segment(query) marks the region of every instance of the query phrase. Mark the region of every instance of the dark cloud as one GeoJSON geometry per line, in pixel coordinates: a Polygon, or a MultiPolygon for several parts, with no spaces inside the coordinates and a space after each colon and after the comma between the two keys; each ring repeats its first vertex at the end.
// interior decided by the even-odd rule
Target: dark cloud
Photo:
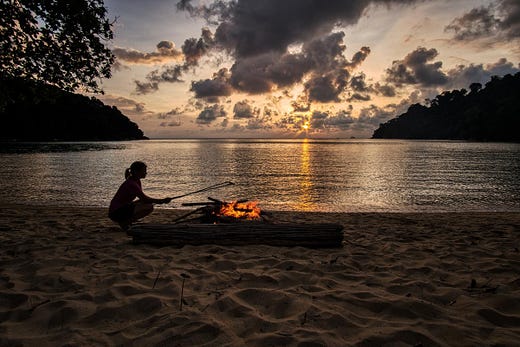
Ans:
{"type": "Polygon", "coordinates": [[[157,118],[162,119],[168,119],[174,116],[181,114],[182,112],[181,108],[177,107],[167,112],[159,113],[157,116],[157,118]]]}
{"type": "Polygon", "coordinates": [[[162,63],[174,60],[181,60],[183,55],[181,51],[175,48],[175,44],[170,41],[162,41],[157,44],[155,52],[147,53],[132,49],[120,48],[118,47],[111,50],[119,61],[123,61],[128,63],[139,64],[155,64],[162,63]]]}
{"type": "Polygon", "coordinates": [[[231,128],[231,131],[236,131],[234,132],[241,131],[242,131],[246,128],[242,125],[237,123],[234,123],[231,128]]]}
{"type": "Polygon", "coordinates": [[[403,99],[397,104],[393,103],[380,107],[373,104],[360,110],[360,113],[357,119],[356,129],[363,129],[372,131],[381,124],[407,111],[410,105],[423,101],[421,92],[417,91],[414,91],[407,97],[403,99]]]}
{"type": "Polygon", "coordinates": [[[394,86],[387,84],[380,84],[378,81],[373,87],[376,93],[376,94],[380,94],[386,97],[392,97],[396,96],[396,91],[394,86]]]}
{"type": "Polygon", "coordinates": [[[308,81],[304,84],[305,90],[304,92],[309,102],[319,102],[324,103],[341,101],[341,95],[346,91],[349,86],[355,91],[359,91],[368,92],[368,87],[365,82],[365,77],[362,73],[351,78],[351,71],[359,65],[371,51],[368,47],[362,47],[360,51],[356,53],[350,62],[344,58],[343,53],[346,47],[343,43],[344,33],[339,32],[330,35],[322,39],[314,40],[309,44],[304,46],[304,51],[315,65],[308,81]]]}
{"type": "Polygon", "coordinates": [[[300,82],[303,77],[313,66],[304,54],[284,54],[267,68],[268,75],[274,84],[275,84],[280,88],[292,86],[294,84],[300,82]]]}
{"type": "Polygon", "coordinates": [[[517,0],[502,0],[499,4],[499,10],[504,16],[499,25],[500,29],[505,32],[508,38],[513,39],[520,38],[520,2],[517,0]]]}
{"type": "Polygon", "coordinates": [[[368,92],[370,89],[365,80],[366,76],[363,72],[351,78],[349,83],[353,91],[358,92],[368,92]]]}
{"type": "Polygon", "coordinates": [[[348,63],[348,66],[352,69],[353,69],[360,65],[367,57],[370,53],[371,51],[369,47],[363,47],[359,50],[361,51],[356,52],[352,58],[350,63],[348,63]]]}
{"type": "Polygon", "coordinates": [[[229,83],[230,73],[226,68],[221,68],[218,72],[214,74],[212,79],[208,79],[196,81],[192,82],[190,90],[195,93],[195,98],[210,98],[215,97],[228,96],[232,94],[233,89],[229,83]]]}
{"type": "Polygon", "coordinates": [[[453,32],[453,39],[463,41],[468,40],[472,40],[495,33],[498,27],[499,21],[494,15],[491,8],[481,7],[479,8],[475,8],[462,16],[455,19],[447,26],[445,28],[445,32],[453,32]]]}
{"type": "Polygon", "coordinates": [[[206,102],[199,99],[191,99],[188,101],[188,105],[187,110],[189,112],[199,111],[204,109],[207,105],[207,103],[206,102]]]}
{"type": "Polygon", "coordinates": [[[162,127],[177,127],[182,125],[181,121],[179,120],[172,120],[174,121],[165,122],[161,122],[159,125],[162,127]]]}
{"type": "Polygon", "coordinates": [[[194,38],[186,39],[182,47],[182,55],[184,59],[184,63],[171,66],[165,66],[160,69],[152,70],[146,77],[146,81],[134,81],[136,85],[136,93],[143,94],[154,92],[158,90],[160,83],[169,83],[184,82],[181,78],[184,73],[197,66],[200,59],[206,54],[213,44],[213,34],[207,29],[203,27],[201,37],[198,39],[194,38]]]}
{"type": "Polygon", "coordinates": [[[112,72],[119,71],[130,70],[130,67],[122,63],[116,58],[114,62],[111,67],[112,72]]]}
{"type": "Polygon", "coordinates": [[[152,113],[146,109],[144,103],[136,101],[135,100],[119,96],[109,95],[103,95],[98,97],[106,104],[116,106],[120,111],[126,115],[146,115],[152,113]]]}
{"type": "Polygon", "coordinates": [[[252,94],[260,94],[270,92],[274,87],[274,83],[268,72],[270,66],[273,65],[279,56],[275,57],[271,54],[260,55],[260,56],[243,59],[234,63],[231,69],[232,76],[231,74],[230,82],[235,89],[252,94]]]}
{"type": "Polygon", "coordinates": [[[288,114],[286,114],[283,116],[274,123],[274,125],[278,128],[285,130],[292,131],[297,130],[295,131],[300,131],[307,120],[307,117],[298,115],[288,114]]]}
{"type": "Polygon", "coordinates": [[[135,92],[138,94],[146,94],[154,92],[158,90],[158,83],[156,82],[143,82],[136,80],[134,80],[135,85],[135,92]]]}
{"type": "Polygon", "coordinates": [[[265,130],[272,129],[272,125],[269,122],[270,119],[265,117],[261,117],[255,116],[255,117],[248,119],[247,124],[246,122],[245,128],[249,130],[265,130]]]}
{"type": "Polygon", "coordinates": [[[276,110],[274,110],[266,106],[264,106],[263,113],[265,117],[269,117],[272,118],[274,116],[279,116],[279,112],[276,110]]]}
{"type": "Polygon", "coordinates": [[[356,119],[352,117],[348,111],[341,111],[333,116],[326,112],[321,112],[315,111],[311,116],[310,123],[311,129],[318,130],[346,130],[352,127],[352,126],[356,121],[356,119]]]}
{"type": "Polygon", "coordinates": [[[367,101],[371,100],[371,99],[370,95],[357,93],[354,93],[346,100],[350,102],[355,101],[367,101]]]}
{"type": "Polygon", "coordinates": [[[269,92],[278,87],[284,87],[289,86],[300,81],[306,73],[310,71],[315,65],[311,60],[310,55],[301,53],[293,54],[287,53],[283,54],[272,52],[244,58],[236,60],[231,69],[232,74],[230,81],[233,87],[238,90],[252,94],[259,94],[269,92]]]}
{"type": "Polygon", "coordinates": [[[326,120],[329,116],[328,112],[324,112],[314,111],[311,116],[310,121],[310,128],[313,129],[324,129],[326,125],[326,120]]]}
{"type": "Polygon", "coordinates": [[[282,1],[276,0],[240,0],[228,2],[216,1],[204,6],[193,6],[190,1],[179,1],[177,7],[182,10],[186,10],[195,16],[203,17],[218,24],[215,34],[215,39],[218,45],[239,57],[255,56],[269,52],[284,53],[289,45],[296,42],[306,42],[314,38],[328,33],[337,25],[351,25],[357,23],[370,4],[407,4],[415,1],[409,0],[361,0],[355,1],[333,0],[324,1],[318,0],[286,0],[282,1]]]}
{"type": "Polygon", "coordinates": [[[142,113],[145,112],[145,108],[143,103],[137,103],[135,106],[134,110],[138,113],[142,113]]]}
{"type": "Polygon", "coordinates": [[[410,104],[419,102],[421,93],[415,90],[409,97],[404,99],[398,104],[389,104],[383,107],[373,105],[363,108],[357,118],[351,115],[352,109],[351,105],[346,109],[339,111],[334,115],[329,112],[318,111],[314,111],[311,116],[309,121],[311,130],[320,132],[323,131],[347,131],[364,136],[369,136],[379,124],[383,123],[406,111],[410,104]]]}
{"type": "Polygon", "coordinates": [[[472,83],[479,83],[483,84],[489,81],[492,76],[503,76],[507,74],[514,74],[520,71],[519,67],[515,67],[513,63],[504,58],[500,58],[496,63],[484,65],[480,63],[476,65],[472,64],[468,66],[460,65],[453,69],[449,70],[447,74],[450,78],[449,88],[467,88],[472,83]]]}
{"type": "Polygon", "coordinates": [[[342,111],[335,116],[329,116],[326,121],[326,125],[331,128],[335,128],[341,130],[345,130],[351,128],[352,126],[356,121],[349,113],[345,111],[342,111]]]}
{"type": "MultiPolygon", "coordinates": [[[[472,82],[485,83],[493,76],[502,76],[506,74],[513,74],[519,71],[518,67],[515,67],[513,63],[504,58],[500,59],[495,63],[486,65],[480,64],[460,65],[445,72],[441,70],[442,62],[428,63],[432,60],[439,54],[435,49],[427,49],[421,47],[410,53],[402,60],[394,61],[391,68],[387,69],[386,81],[392,83],[398,87],[405,85],[419,85],[424,93],[433,96],[439,94],[438,86],[447,89],[452,89],[467,88],[472,82]]],[[[377,84],[372,87],[378,93],[390,96],[395,95],[395,92],[390,85],[381,85],[377,84]]]]}
{"type": "Polygon", "coordinates": [[[310,103],[305,100],[302,100],[301,98],[298,100],[293,100],[291,103],[291,107],[293,108],[293,112],[306,112],[310,111],[310,103]]]}
{"type": "Polygon", "coordinates": [[[505,58],[500,58],[496,63],[488,64],[487,63],[486,69],[491,75],[492,77],[493,75],[502,76],[508,74],[514,74],[518,72],[519,72],[520,64],[518,64],[518,67],[515,67],[513,63],[506,60],[508,59],[505,58]]]}
{"type": "Polygon", "coordinates": [[[340,70],[335,73],[329,73],[329,74],[312,78],[304,84],[305,90],[307,94],[309,102],[319,102],[321,103],[338,102],[340,101],[339,95],[346,89],[348,82],[348,72],[344,70],[340,70]]]}
{"type": "Polygon", "coordinates": [[[205,55],[212,46],[214,42],[213,35],[209,29],[203,27],[201,36],[199,39],[193,38],[187,39],[182,46],[182,53],[184,54],[185,64],[187,66],[196,66],[201,57],[205,55]]]}
{"type": "Polygon", "coordinates": [[[455,18],[449,25],[445,27],[445,31],[453,33],[453,39],[460,41],[470,41],[481,38],[493,37],[497,37],[507,42],[508,40],[520,38],[520,1],[516,0],[498,0],[497,2],[486,7],[481,7],[475,8],[460,17],[455,18]]]}
{"type": "Polygon", "coordinates": [[[215,0],[211,3],[207,5],[195,6],[191,4],[191,0],[180,0],[177,4],[177,9],[181,11],[185,11],[189,12],[191,16],[204,18],[209,24],[213,25],[217,25],[221,22],[229,19],[231,13],[231,7],[234,5],[231,2],[222,0],[215,0]]]}
{"type": "Polygon", "coordinates": [[[419,47],[414,51],[410,53],[402,60],[393,61],[391,68],[387,69],[386,74],[386,80],[397,85],[410,84],[417,84],[425,87],[445,85],[448,81],[448,76],[441,71],[442,65],[440,61],[429,63],[437,57],[438,53],[436,49],[427,49],[423,47],[419,47]]]}
{"type": "Polygon", "coordinates": [[[150,82],[160,83],[161,82],[171,82],[169,83],[178,82],[184,82],[179,78],[182,76],[183,70],[182,66],[176,65],[177,66],[168,67],[159,71],[160,70],[155,70],[149,73],[146,79],[150,82]]]}
{"type": "Polygon", "coordinates": [[[226,117],[227,114],[223,106],[218,104],[213,104],[215,105],[209,106],[207,107],[202,110],[196,119],[196,123],[203,125],[208,125],[215,121],[218,117],[226,117]]]}
{"type": "Polygon", "coordinates": [[[236,119],[245,119],[254,118],[259,112],[259,110],[252,107],[247,100],[242,101],[238,102],[234,105],[233,111],[234,117],[236,119]]]}
{"type": "Polygon", "coordinates": [[[343,55],[346,47],[343,41],[345,34],[344,32],[338,32],[323,36],[309,41],[304,44],[301,51],[306,55],[313,68],[318,71],[325,72],[340,68],[344,68],[347,66],[347,62],[343,55]]]}
{"type": "Polygon", "coordinates": [[[300,82],[307,73],[316,67],[316,63],[312,61],[312,57],[305,52],[290,55],[290,53],[282,54],[272,52],[250,57],[243,58],[236,60],[231,69],[232,74],[230,80],[231,84],[236,90],[252,94],[259,94],[269,92],[277,88],[282,88],[291,86],[296,83],[300,82]]]}
{"type": "Polygon", "coordinates": [[[306,1],[296,0],[275,1],[271,0],[255,1],[257,0],[211,1],[198,6],[189,0],[180,0],[177,5],[177,9],[188,11],[191,15],[204,18],[217,26],[213,40],[213,47],[229,52],[236,59],[230,70],[231,74],[229,81],[235,91],[256,94],[268,93],[306,81],[304,93],[308,102],[336,102],[341,100],[341,96],[349,86],[350,73],[362,63],[370,53],[370,47],[363,47],[353,55],[350,62],[344,57],[345,45],[343,32],[332,32],[333,28],[339,25],[354,25],[371,5],[412,4],[415,0],[364,0],[354,1],[332,0],[325,1],[315,0],[306,1]],[[294,44],[300,45],[301,52],[287,49],[294,44]]]}
{"type": "Polygon", "coordinates": [[[369,105],[371,106],[361,109],[359,116],[357,120],[356,129],[367,129],[372,130],[377,127],[381,124],[397,116],[396,111],[397,105],[388,105],[384,107],[379,107],[375,105],[369,105]]]}
{"type": "Polygon", "coordinates": [[[157,91],[159,87],[159,83],[167,82],[172,83],[179,82],[183,82],[181,77],[185,69],[180,65],[166,67],[160,70],[159,69],[151,71],[146,77],[146,81],[142,82],[137,80],[134,81],[136,88],[135,90],[137,94],[146,94],[157,91]]]}

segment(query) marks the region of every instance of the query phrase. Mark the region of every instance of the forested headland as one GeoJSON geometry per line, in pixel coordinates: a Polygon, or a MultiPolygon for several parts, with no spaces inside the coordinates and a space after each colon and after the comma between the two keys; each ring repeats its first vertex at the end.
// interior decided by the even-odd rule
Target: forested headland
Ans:
{"type": "Polygon", "coordinates": [[[375,131],[372,138],[398,139],[437,139],[508,142],[520,142],[520,72],[513,75],[495,76],[483,86],[479,83],[474,83],[469,86],[469,92],[465,89],[446,91],[437,96],[432,100],[427,100],[428,106],[414,104],[409,107],[408,111],[381,125],[375,131]]]}
{"type": "Polygon", "coordinates": [[[113,36],[112,28],[115,22],[108,18],[108,13],[102,0],[92,1],[78,0],[76,1],[4,1],[0,3],[0,45],[2,52],[0,56],[0,140],[36,141],[129,140],[145,138],[142,131],[116,108],[104,105],[100,100],[75,93],[79,90],[97,93],[102,92],[99,83],[102,79],[111,77],[111,69],[115,58],[109,46],[113,36]]]}
{"type": "Polygon", "coordinates": [[[6,141],[83,141],[106,140],[127,140],[146,139],[143,133],[134,122],[124,115],[115,107],[105,105],[98,99],[62,90],[57,87],[40,82],[17,78],[0,79],[0,140],[6,141]]]}

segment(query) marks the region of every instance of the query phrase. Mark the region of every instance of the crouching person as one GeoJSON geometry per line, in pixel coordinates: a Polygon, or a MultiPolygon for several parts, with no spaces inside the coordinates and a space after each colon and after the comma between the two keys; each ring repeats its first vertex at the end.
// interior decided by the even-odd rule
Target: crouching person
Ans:
{"type": "Polygon", "coordinates": [[[148,196],[142,191],[141,180],[147,176],[147,168],[146,164],[140,161],[135,161],[129,168],[125,170],[125,180],[119,188],[111,201],[109,208],[109,218],[120,225],[123,230],[128,230],[132,223],[148,215],[153,212],[153,204],[165,204],[170,202],[172,198],[156,199],[148,196]]]}

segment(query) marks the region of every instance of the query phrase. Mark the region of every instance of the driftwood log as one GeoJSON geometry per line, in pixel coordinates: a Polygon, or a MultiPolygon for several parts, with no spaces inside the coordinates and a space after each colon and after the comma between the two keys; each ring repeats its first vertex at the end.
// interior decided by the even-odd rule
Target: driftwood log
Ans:
{"type": "Polygon", "coordinates": [[[257,222],[243,222],[238,223],[204,224],[200,223],[186,224],[136,224],[127,231],[128,235],[133,237],[133,242],[160,245],[172,245],[176,246],[209,244],[228,245],[242,245],[261,244],[277,246],[300,246],[312,248],[324,248],[341,247],[343,239],[343,225],[327,223],[319,224],[272,224],[257,222]]]}

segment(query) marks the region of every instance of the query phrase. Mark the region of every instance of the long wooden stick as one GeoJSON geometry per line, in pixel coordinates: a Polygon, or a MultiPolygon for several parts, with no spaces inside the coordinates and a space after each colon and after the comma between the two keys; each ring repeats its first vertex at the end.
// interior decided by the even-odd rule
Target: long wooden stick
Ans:
{"type": "Polygon", "coordinates": [[[177,196],[172,197],[169,199],[176,199],[187,196],[202,192],[220,188],[227,186],[234,185],[234,183],[230,181],[226,181],[226,182],[219,183],[193,192],[191,192],[177,196]]]}
{"type": "Polygon", "coordinates": [[[211,205],[215,205],[218,203],[212,202],[193,202],[191,203],[183,203],[180,205],[185,206],[194,206],[211,205]]]}
{"type": "Polygon", "coordinates": [[[180,221],[185,219],[187,217],[194,214],[199,212],[206,208],[204,206],[189,212],[179,217],[172,221],[172,224],[175,224],[180,221]]]}

